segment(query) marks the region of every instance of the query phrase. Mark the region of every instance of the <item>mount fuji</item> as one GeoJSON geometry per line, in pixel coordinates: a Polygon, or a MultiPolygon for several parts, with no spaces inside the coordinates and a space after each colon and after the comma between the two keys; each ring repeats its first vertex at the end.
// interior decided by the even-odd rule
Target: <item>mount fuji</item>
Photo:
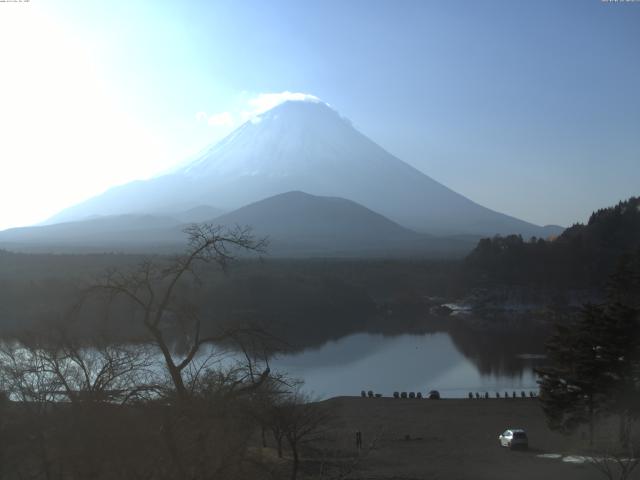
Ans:
{"type": "Polygon", "coordinates": [[[206,150],[192,162],[168,174],[144,181],[137,181],[113,188],[102,194],[63,211],[48,220],[48,224],[81,220],[93,216],[140,214],[169,215],[173,212],[207,204],[228,212],[269,197],[291,191],[300,191],[313,195],[344,198],[358,203],[403,226],[419,232],[440,235],[488,235],[517,233],[526,236],[545,236],[558,233],[561,227],[541,227],[486,208],[457,193],[392,155],[354,128],[350,122],[324,102],[308,101],[286,101],[245,123],[221,141],[206,150]]]}

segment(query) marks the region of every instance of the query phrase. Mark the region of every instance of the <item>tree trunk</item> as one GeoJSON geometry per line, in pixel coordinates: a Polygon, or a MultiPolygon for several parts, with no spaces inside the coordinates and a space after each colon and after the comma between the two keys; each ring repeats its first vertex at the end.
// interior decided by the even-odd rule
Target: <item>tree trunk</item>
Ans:
{"type": "Polygon", "coordinates": [[[622,411],[619,416],[619,442],[622,447],[628,447],[629,443],[630,429],[630,424],[631,424],[629,416],[628,411],[622,411]]]}
{"type": "Polygon", "coordinates": [[[153,336],[164,357],[166,366],[176,390],[177,395],[179,399],[185,399],[187,396],[187,390],[184,384],[181,372],[174,363],[170,350],[167,344],[164,340],[163,336],[160,330],[152,326],[147,327],[153,336]]]}
{"type": "Polygon", "coordinates": [[[593,400],[590,396],[589,401],[588,407],[589,429],[589,446],[591,447],[593,446],[594,434],[594,409],[593,400]]]}
{"type": "Polygon", "coordinates": [[[171,363],[167,362],[167,366],[175,388],[179,399],[184,399],[188,396],[187,391],[182,378],[181,372],[171,363]]]}
{"type": "Polygon", "coordinates": [[[282,437],[276,437],[277,444],[278,458],[283,458],[282,439],[282,437]]]}
{"type": "Polygon", "coordinates": [[[291,448],[293,456],[293,462],[291,480],[295,480],[297,479],[297,475],[299,464],[299,458],[297,449],[297,445],[293,442],[291,444],[291,448]]]}
{"type": "MultiPolygon", "coordinates": [[[[38,444],[38,451],[39,449],[41,463],[45,480],[51,480],[52,476],[48,456],[46,441],[42,428],[38,428],[37,434],[38,444]]],[[[41,421],[43,419],[38,419],[41,421]]]]}
{"type": "Polygon", "coordinates": [[[265,432],[265,428],[264,425],[261,425],[261,433],[262,447],[265,448],[267,447],[265,432]]]}

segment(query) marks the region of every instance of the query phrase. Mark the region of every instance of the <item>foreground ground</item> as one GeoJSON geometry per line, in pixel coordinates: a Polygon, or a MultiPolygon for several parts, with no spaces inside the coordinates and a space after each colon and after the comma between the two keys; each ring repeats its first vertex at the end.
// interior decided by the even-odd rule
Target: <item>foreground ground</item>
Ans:
{"type": "Polygon", "coordinates": [[[592,479],[605,478],[592,465],[567,463],[559,459],[542,458],[538,456],[547,453],[574,453],[583,447],[581,440],[564,437],[549,430],[537,401],[533,399],[445,400],[398,400],[390,398],[373,399],[350,397],[339,397],[327,401],[336,414],[328,435],[333,446],[348,452],[355,452],[355,431],[362,430],[364,446],[357,467],[345,478],[378,479],[510,479],[592,479]],[[513,451],[499,447],[497,436],[508,427],[526,428],[530,438],[529,451],[513,451]]]}

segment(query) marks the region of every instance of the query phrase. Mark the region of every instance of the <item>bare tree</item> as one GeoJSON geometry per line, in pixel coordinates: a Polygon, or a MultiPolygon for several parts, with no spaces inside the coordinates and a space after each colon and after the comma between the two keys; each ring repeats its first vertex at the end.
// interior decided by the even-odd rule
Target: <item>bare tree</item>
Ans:
{"type": "MultiPolygon", "coordinates": [[[[197,356],[202,353],[204,345],[228,340],[242,329],[236,328],[211,335],[202,335],[202,322],[196,307],[179,294],[179,286],[189,279],[200,285],[197,267],[204,264],[213,264],[225,270],[240,251],[263,252],[266,245],[266,239],[255,239],[249,228],[224,229],[220,226],[203,224],[189,226],[185,231],[188,236],[188,248],[184,254],[166,262],[145,260],[132,272],[109,271],[104,279],[91,287],[88,293],[97,291],[106,292],[111,300],[121,297],[130,303],[138,312],[142,325],[160,351],[167,371],[178,398],[183,399],[189,396],[189,389],[185,381],[185,373],[197,356]],[[174,343],[182,345],[183,355],[178,355],[173,347],[174,343]]],[[[262,372],[261,378],[267,377],[268,369],[262,372]]]]}
{"type": "Polygon", "coordinates": [[[267,447],[266,433],[270,432],[276,443],[278,458],[283,458],[283,445],[285,438],[285,422],[283,420],[283,411],[286,403],[290,400],[291,392],[296,391],[300,388],[303,382],[301,380],[289,377],[286,373],[276,372],[269,377],[269,379],[260,388],[253,391],[250,398],[250,408],[247,413],[253,418],[260,428],[261,441],[262,447],[267,447]]]}
{"type": "Polygon", "coordinates": [[[632,473],[638,465],[640,459],[628,455],[623,455],[611,452],[604,452],[599,455],[589,457],[589,462],[601,473],[609,480],[625,480],[629,479],[632,473]]]}
{"type": "Polygon", "coordinates": [[[291,479],[296,480],[299,471],[301,447],[306,443],[319,438],[331,417],[331,413],[325,405],[310,402],[310,398],[297,389],[289,394],[273,406],[270,424],[274,437],[278,443],[279,454],[281,454],[281,444],[283,437],[286,441],[292,454],[292,461],[291,479]]]}
{"type": "MultiPolygon", "coordinates": [[[[250,442],[256,430],[256,417],[246,414],[253,409],[262,389],[273,392],[279,377],[270,375],[266,334],[254,328],[239,327],[204,333],[196,301],[189,300],[196,286],[202,286],[202,268],[210,264],[226,269],[229,263],[240,250],[261,252],[265,242],[253,239],[248,229],[223,230],[219,227],[202,225],[188,228],[189,247],[184,255],[169,259],[161,257],[145,261],[130,271],[111,271],[99,282],[90,287],[65,321],[50,323],[47,327],[15,341],[0,343],[0,378],[3,388],[18,405],[12,427],[19,433],[6,456],[15,459],[16,465],[2,464],[20,478],[190,478],[194,480],[214,478],[245,478],[244,469],[255,467],[247,458],[250,442]],[[147,336],[147,343],[130,343],[94,333],[102,329],[73,321],[86,317],[78,315],[89,298],[95,298],[98,292],[106,298],[108,308],[128,305],[147,336]],[[232,359],[219,357],[228,348],[234,351],[232,359]],[[174,394],[177,401],[166,402],[166,393],[174,394]]],[[[92,302],[92,313],[101,313],[92,302]]]]}
{"type": "MultiPolygon", "coordinates": [[[[628,480],[640,462],[640,458],[636,457],[638,450],[638,439],[629,437],[626,441],[617,446],[614,442],[601,444],[593,450],[592,454],[587,457],[589,463],[597,469],[603,476],[609,480],[628,480]]],[[[632,422],[629,418],[627,421],[632,422]]]]}
{"type": "Polygon", "coordinates": [[[121,345],[95,341],[85,345],[76,338],[69,336],[58,326],[24,335],[21,341],[4,341],[0,348],[0,375],[5,391],[13,401],[11,420],[12,436],[10,462],[5,462],[2,467],[24,478],[64,478],[69,475],[73,478],[97,478],[106,471],[130,462],[137,450],[129,448],[137,441],[130,425],[121,421],[130,416],[133,410],[119,408],[133,399],[145,400],[153,387],[149,382],[152,358],[150,349],[143,346],[121,345]]]}
{"type": "Polygon", "coordinates": [[[21,406],[21,410],[14,412],[13,417],[18,417],[19,428],[12,440],[12,465],[3,464],[4,471],[10,469],[18,472],[19,476],[32,476],[34,471],[40,472],[42,477],[48,480],[55,478],[54,471],[57,456],[48,439],[48,417],[55,400],[55,393],[60,387],[58,379],[44,373],[46,369],[43,359],[36,350],[26,348],[16,341],[6,340],[0,346],[0,376],[3,390],[9,398],[21,406]],[[30,448],[23,448],[26,444],[30,448]]]}
{"type": "Polygon", "coordinates": [[[90,338],[81,340],[67,332],[63,325],[47,330],[47,335],[40,334],[34,339],[23,341],[22,345],[41,358],[42,374],[51,378],[60,389],[55,392],[55,399],[65,398],[74,404],[98,403],[103,402],[124,404],[134,399],[148,398],[159,390],[161,381],[155,356],[149,345],[116,343],[107,338],[90,338]]]}

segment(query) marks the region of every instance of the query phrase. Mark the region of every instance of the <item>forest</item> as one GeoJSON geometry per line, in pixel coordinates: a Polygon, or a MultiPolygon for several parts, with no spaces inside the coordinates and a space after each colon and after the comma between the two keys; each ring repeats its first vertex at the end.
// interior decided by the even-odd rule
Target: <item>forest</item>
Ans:
{"type": "Polygon", "coordinates": [[[594,211],[586,224],[574,224],[557,237],[548,239],[536,238],[524,239],[520,236],[514,235],[482,239],[465,260],[463,268],[468,283],[475,284],[493,285],[507,283],[533,287],[548,286],[556,289],[583,288],[602,289],[609,275],[616,269],[618,262],[623,261],[625,255],[634,254],[640,247],[640,197],[633,197],[614,206],[594,211]]]}

